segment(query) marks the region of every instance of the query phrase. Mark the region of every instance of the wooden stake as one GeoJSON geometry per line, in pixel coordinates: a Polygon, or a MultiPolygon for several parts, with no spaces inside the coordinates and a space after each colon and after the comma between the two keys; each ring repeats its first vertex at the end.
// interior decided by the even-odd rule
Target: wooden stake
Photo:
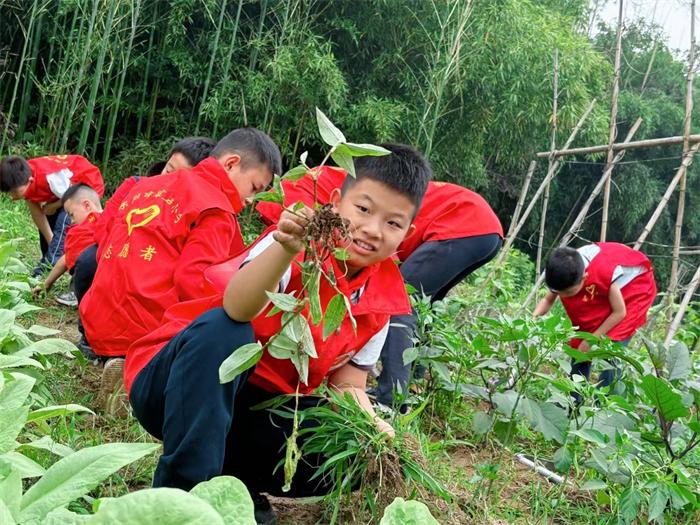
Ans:
{"type": "Polygon", "coordinates": [[[683,160],[675,175],[666,190],[660,202],[641,233],[634,246],[634,250],[639,250],[656,223],[668,203],[673,192],[677,186],[683,174],[687,172],[688,167],[692,164],[693,157],[700,147],[700,142],[694,144],[684,156],[683,160]]]}
{"type": "MultiPolygon", "coordinates": [[[[624,155],[625,151],[623,150],[616,154],[611,163],[604,171],[601,177],[581,209],[578,215],[567,232],[559,243],[559,247],[568,245],[571,240],[583,223],[591,206],[602,190],[606,181],[610,176],[615,165],[621,160],[624,155]]],[[[522,306],[521,305],[520,311],[526,308],[535,296],[544,279],[544,272],[541,272],[536,282],[522,306]]],[[[636,132],[642,123],[642,119],[638,118],[628,133],[625,142],[629,142],[636,132]]]]}
{"type": "Polygon", "coordinates": [[[669,345],[679,328],[685,313],[692,298],[700,283],[700,266],[698,266],[693,277],[690,282],[677,311],[668,329],[665,341],[665,345],[669,345]]]}
{"type": "Polygon", "coordinates": [[[510,236],[516,225],[523,207],[524,201],[527,195],[532,177],[537,164],[537,160],[532,160],[527,171],[516,206],[514,210],[506,237],[510,236]]]}
{"type": "MultiPolygon", "coordinates": [[[[614,155],[613,146],[617,133],[617,119],[621,62],[621,48],[622,32],[623,10],[623,0],[619,0],[619,8],[614,65],[614,74],[613,87],[611,101],[611,109],[608,146],[606,162],[606,171],[610,166],[614,155]]],[[[603,243],[606,239],[608,222],[611,180],[611,176],[606,179],[603,195],[603,202],[600,239],[603,243]]]]}
{"type": "MultiPolygon", "coordinates": [[[[679,194],[675,228],[672,263],[668,292],[669,303],[672,304],[678,283],[679,253],[684,215],[687,177],[687,170],[683,170],[679,184],[679,194]]],[[[695,44],[694,34],[695,26],[695,0],[691,1],[691,17],[689,61],[686,82],[686,103],[684,123],[684,130],[683,153],[686,154],[688,150],[691,121],[693,106],[693,87],[695,44]]]]}
{"type": "MultiPolygon", "coordinates": [[[[684,143],[684,135],[676,136],[642,140],[630,142],[629,144],[617,143],[612,146],[615,152],[622,150],[639,149],[660,146],[678,145],[684,143]]],[[[565,150],[538,152],[536,158],[547,158],[552,155],[556,157],[564,156],[583,155],[607,152],[608,147],[607,143],[606,145],[600,145],[576,148],[572,148],[565,150]]],[[[700,134],[695,134],[688,137],[688,141],[692,144],[700,142],[700,134]]]]}

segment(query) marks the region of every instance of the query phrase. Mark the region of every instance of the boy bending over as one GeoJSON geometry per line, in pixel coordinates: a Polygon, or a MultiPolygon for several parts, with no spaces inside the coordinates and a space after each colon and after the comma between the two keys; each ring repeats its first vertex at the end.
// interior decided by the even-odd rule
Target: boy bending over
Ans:
{"type": "MultiPolygon", "coordinates": [[[[348,245],[349,259],[344,262],[329,258],[326,271],[333,269],[338,288],[348,297],[357,326],[355,333],[348,318],[337,331],[324,341],[321,326],[310,326],[318,358],[310,359],[307,385],[302,383],[291,361],[274,359],[265,351],[256,368],[223,385],[217,380],[220,364],[241,346],[258,340],[264,343],[281,329],[281,313],[270,315],[272,308],[266,292],[301,290],[302,276],[298,263],[304,261],[304,230],[314,211],[283,212],[277,226],[273,227],[254,244],[241,268],[232,276],[223,295],[175,306],[166,313],[162,327],[130,346],[125,367],[125,383],[135,415],[150,433],[163,441],[164,449],[154,476],[154,486],[170,486],[188,489],[200,482],[225,473],[241,478],[255,499],[258,522],[273,523],[269,503],[260,493],[282,494],[283,469],[273,472],[285,453],[283,444],[291,431],[291,421],[251,407],[281,394],[301,393],[300,409],[322,401],[309,395],[323,382],[340,391],[350,392],[364,409],[374,417],[380,430],[393,435],[391,426],[377,418],[365,392],[367,374],[378,359],[393,315],[411,311],[401,274],[391,257],[411,229],[431,174],[430,166],[414,148],[401,145],[385,145],[391,155],[356,159],[357,179],[348,177],[342,188],[331,192],[330,201],[338,215],[350,221],[352,239],[348,245]]],[[[287,497],[302,497],[327,491],[324,481],[310,481],[319,458],[303,458],[287,497]]],[[[320,295],[324,308],[336,292],[321,278],[320,295]]]]}
{"type": "MultiPolygon", "coordinates": [[[[559,297],[573,325],[596,336],[605,336],[626,346],[637,330],[645,324],[648,311],[656,297],[656,286],[651,263],[644,254],[619,243],[605,242],[583,246],[577,250],[567,247],[555,249],[548,259],[545,271],[545,280],[549,291],[536,307],[534,316],[545,315],[559,297]]],[[[590,380],[591,362],[572,363],[572,375],[577,374],[590,380]]],[[[609,386],[616,379],[617,369],[613,367],[602,372],[599,379],[598,387],[609,386]]],[[[577,338],[570,342],[570,347],[586,352],[589,348],[588,343],[577,338]]]]}

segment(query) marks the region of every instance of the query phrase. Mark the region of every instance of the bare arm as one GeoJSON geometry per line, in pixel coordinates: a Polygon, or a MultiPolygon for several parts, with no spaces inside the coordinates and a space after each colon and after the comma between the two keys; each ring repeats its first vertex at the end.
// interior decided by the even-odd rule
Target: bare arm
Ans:
{"type": "Polygon", "coordinates": [[[47,243],[50,243],[53,237],[53,233],[48,221],[39,203],[31,201],[26,201],[29,208],[32,219],[47,243]]]}
{"type": "Polygon", "coordinates": [[[46,291],[49,291],[57,279],[67,271],[67,266],[65,262],[65,255],[62,255],[51,270],[44,283],[44,287],[46,291]]]}
{"type": "Polygon", "coordinates": [[[626,305],[620,289],[618,285],[612,283],[608,294],[609,300],[612,310],[608,317],[603,322],[593,333],[593,335],[600,336],[606,334],[621,322],[626,316],[626,305]]]}
{"type": "Polygon", "coordinates": [[[370,414],[374,421],[379,431],[385,433],[391,438],[395,437],[395,432],[392,426],[377,415],[365,391],[366,387],[367,371],[358,368],[350,364],[346,364],[333,373],[328,379],[328,386],[341,393],[350,393],[363,410],[370,414]]]}
{"type": "MultiPolygon", "coordinates": [[[[277,291],[280,281],[296,256],[304,247],[302,240],[306,219],[288,212],[284,212],[273,235],[275,242],[260,254],[234,274],[228,284],[224,294],[223,307],[229,317],[240,322],[247,322],[256,317],[270,302],[266,291],[277,291]]],[[[307,210],[308,215],[312,212],[307,210]]]]}
{"type": "Polygon", "coordinates": [[[53,215],[57,210],[61,208],[61,202],[62,201],[58,200],[53,202],[44,204],[42,207],[42,212],[46,215],[53,215]]]}
{"type": "Polygon", "coordinates": [[[557,296],[556,294],[550,291],[546,295],[537,305],[533,313],[533,317],[538,317],[544,315],[549,312],[551,308],[556,300],[557,296]]]}

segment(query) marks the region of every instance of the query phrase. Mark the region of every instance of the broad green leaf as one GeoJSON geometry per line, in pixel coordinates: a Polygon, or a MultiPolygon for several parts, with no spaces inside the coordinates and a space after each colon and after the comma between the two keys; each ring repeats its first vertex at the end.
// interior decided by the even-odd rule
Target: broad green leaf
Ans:
{"type": "Polygon", "coordinates": [[[431,514],[428,508],[424,503],[412,500],[405,501],[403,498],[397,497],[390,505],[385,508],[384,514],[379,525],[439,525],[439,523],[431,514]]]}
{"type": "Polygon", "coordinates": [[[16,525],[16,522],[8,506],[0,499],[0,523],[4,525],[16,525]]]}
{"type": "Polygon", "coordinates": [[[282,177],[282,180],[292,181],[296,181],[302,178],[306,175],[307,171],[306,167],[302,165],[299,165],[287,171],[282,177]]]}
{"type": "Polygon", "coordinates": [[[279,310],[287,312],[293,312],[298,308],[300,303],[298,299],[291,294],[278,293],[274,292],[266,291],[267,296],[271,301],[279,310]]]}
{"type": "Polygon", "coordinates": [[[267,347],[268,354],[277,359],[288,359],[298,351],[298,344],[294,341],[293,341],[283,333],[279,333],[271,338],[267,347]]]}
{"type": "Polygon", "coordinates": [[[298,373],[300,380],[304,385],[308,384],[309,359],[309,355],[305,353],[295,353],[290,358],[298,373]]]}
{"type": "Polygon", "coordinates": [[[321,273],[318,271],[314,271],[308,278],[307,290],[309,301],[309,308],[311,316],[311,323],[316,326],[321,322],[322,316],[322,308],[320,300],[320,283],[321,273]]]}
{"type": "Polygon", "coordinates": [[[619,505],[618,516],[626,523],[631,523],[637,516],[639,508],[639,505],[643,498],[643,494],[635,488],[627,487],[622,494],[619,501],[619,505]]]}
{"type": "Polygon", "coordinates": [[[15,408],[4,410],[0,413],[0,455],[13,450],[17,447],[15,440],[24,426],[29,410],[27,406],[20,406],[15,408]]]}
{"type": "Polygon", "coordinates": [[[564,433],[568,427],[568,417],[566,411],[562,408],[550,403],[540,403],[526,398],[522,398],[518,408],[519,412],[526,417],[534,429],[542,433],[546,440],[554,440],[560,443],[564,443],[564,433]]]}
{"type": "Polygon", "coordinates": [[[603,490],[607,489],[607,485],[604,480],[594,479],[586,482],[580,487],[580,490],[589,491],[594,491],[603,490]]]}
{"type": "Polygon", "coordinates": [[[77,347],[72,343],[63,339],[55,338],[50,338],[35,342],[19,351],[14,355],[25,357],[31,357],[35,355],[41,355],[62,354],[68,356],[72,356],[73,351],[77,351],[77,347]]]}
{"type": "Polygon", "coordinates": [[[231,381],[244,371],[256,365],[262,356],[263,352],[262,345],[258,342],[244,345],[234,350],[232,354],[222,363],[219,369],[219,381],[223,384],[231,381]]]}
{"type": "Polygon", "coordinates": [[[592,428],[607,436],[610,441],[614,441],[616,432],[620,429],[624,429],[630,431],[635,428],[635,422],[630,416],[608,410],[602,410],[596,413],[584,428],[592,428]]]}
{"type": "Polygon", "coordinates": [[[292,340],[300,343],[302,352],[314,358],[317,358],[313,337],[307,319],[302,315],[288,313],[283,314],[282,321],[285,324],[290,315],[294,317],[287,323],[283,332],[292,340]]]}
{"type": "Polygon", "coordinates": [[[0,369],[5,369],[23,367],[35,367],[41,369],[45,368],[41,363],[33,359],[26,357],[21,356],[16,354],[8,355],[0,354],[0,369]]]}
{"type": "MultiPolygon", "coordinates": [[[[151,443],[110,443],[82,449],[60,460],[51,466],[37,483],[32,486],[22,497],[20,512],[21,521],[41,520],[52,510],[63,507],[75,499],[88,493],[101,482],[124,466],[156,450],[160,445],[151,443]]],[[[119,523],[118,520],[111,523],[119,523]]]]}
{"type": "Polygon", "coordinates": [[[345,295],[343,295],[343,299],[344,301],[347,314],[354,332],[356,335],[357,329],[357,324],[356,320],[352,314],[352,305],[351,307],[350,299],[345,295]]]}
{"type": "Polygon", "coordinates": [[[316,108],[316,115],[319,132],[324,142],[328,145],[333,147],[340,143],[346,142],[346,138],[343,134],[328,118],[319,108],[316,108]]]}
{"type": "Polygon", "coordinates": [[[334,251],[334,256],[337,260],[346,261],[350,258],[349,251],[345,248],[335,248],[334,251]]]}
{"type": "Polygon", "coordinates": [[[343,294],[336,294],[329,302],[324,313],[323,326],[323,339],[325,340],[333,333],[340,328],[345,317],[346,311],[346,306],[343,294]]]}
{"type": "Polygon", "coordinates": [[[344,144],[339,144],[333,151],[331,154],[331,157],[338,166],[346,171],[351,177],[356,177],[353,159],[347,148],[344,144]]]}
{"type": "Polygon", "coordinates": [[[231,476],[221,476],[198,484],[189,492],[205,501],[218,512],[226,525],[256,525],[254,514],[254,505],[248,490],[244,484],[236,478],[231,476]]]}
{"type": "Polygon", "coordinates": [[[50,512],[43,521],[41,525],[85,525],[93,523],[93,516],[89,514],[78,514],[63,508],[50,512]]]}
{"type": "Polygon", "coordinates": [[[154,525],[225,525],[224,521],[217,511],[203,499],[179,489],[171,488],[152,488],[134,492],[118,498],[109,498],[102,500],[99,509],[90,522],[90,525],[154,525]]]}
{"type": "Polygon", "coordinates": [[[20,449],[27,447],[44,450],[62,457],[64,457],[74,453],[73,449],[65,445],[56,442],[48,436],[42,436],[41,438],[27,443],[23,443],[20,445],[20,449]]]}
{"type": "Polygon", "coordinates": [[[62,416],[73,413],[80,412],[86,412],[94,415],[94,412],[88,408],[77,404],[68,404],[66,405],[50,406],[31,411],[26,422],[30,422],[48,419],[53,417],[62,416]]]}
{"type": "Polygon", "coordinates": [[[683,404],[681,395],[674,391],[670,385],[665,380],[652,375],[647,375],[643,377],[641,387],[644,392],[651,403],[659,412],[666,421],[671,421],[688,416],[689,412],[688,408],[683,404]]]}
{"type": "Polygon", "coordinates": [[[687,347],[684,343],[676,341],[669,348],[666,357],[666,365],[669,375],[668,377],[669,381],[680,379],[687,379],[692,370],[690,355],[687,347]]]}
{"type": "Polygon", "coordinates": [[[380,146],[370,144],[365,144],[347,143],[346,141],[345,145],[350,153],[353,157],[372,156],[383,156],[391,154],[392,152],[380,146]]]}
{"type": "Polygon", "coordinates": [[[604,446],[608,443],[605,435],[599,431],[591,428],[582,428],[577,430],[570,432],[570,435],[578,436],[586,441],[602,446],[604,446]]]}
{"type": "Polygon", "coordinates": [[[5,309],[0,309],[0,339],[6,337],[9,333],[11,328],[15,322],[16,314],[14,311],[5,309]]]}
{"type": "Polygon", "coordinates": [[[4,385],[0,391],[0,414],[5,410],[16,408],[22,406],[27,399],[36,381],[33,377],[24,374],[16,373],[10,373],[6,379],[4,385]]]}
{"type": "Polygon", "coordinates": [[[499,392],[495,393],[492,397],[498,411],[505,415],[507,417],[512,417],[513,410],[518,397],[518,393],[512,390],[509,390],[505,392],[499,392]]]}
{"type": "Polygon", "coordinates": [[[34,311],[38,311],[43,310],[43,308],[29,303],[24,302],[16,305],[12,307],[12,309],[18,317],[26,313],[34,311]]]}
{"type": "Polygon", "coordinates": [[[573,462],[573,458],[571,453],[566,446],[562,446],[555,452],[553,460],[555,467],[558,472],[563,473],[568,472],[573,462]]]}
{"type": "Polygon", "coordinates": [[[22,479],[39,477],[44,475],[46,471],[43,467],[31,459],[20,453],[13,451],[0,456],[1,461],[11,465],[19,474],[22,479]]]}
{"type": "Polygon", "coordinates": [[[2,473],[0,476],[0,500],[6,505],[15,521],[19,515],[19,507],[21,499],[23,487],[22,478],[20,472],[10,462],[0,461],[0,469],[2,473]]]}
{"type": "Polygon", "coordinates": [[[255,195],[254,200],[256,202],[274,202],[282,205],[284,202],[284,198],[282,194],[278,192],[273,190],[261,192],[255,195]]]}
{"type": "Polygon", "coordinates": [[[482,411],[479,411],[474,414],[473,421],[473,429],[477,435],[482,435],[487,433],[491,429],[493,422],[493,417],[490,415],[482,411]]]}
{"type": "Polygon", "coordinates": [[[656,521],[662,524],[664,523],[664,514],[669,502],[670,496],[668,489],[665,485],[661,484],[656,487],[652,492],[649,498],[648,505],[648,516],[650,521],[656,521]]]}
{"type": "Polygon", "coordinates": [[[26,333],[39,337],[48,337],[62,333],[60,330],[54,329],[40,325],[35,325],[30,326],[26,331],[26,333]]]}

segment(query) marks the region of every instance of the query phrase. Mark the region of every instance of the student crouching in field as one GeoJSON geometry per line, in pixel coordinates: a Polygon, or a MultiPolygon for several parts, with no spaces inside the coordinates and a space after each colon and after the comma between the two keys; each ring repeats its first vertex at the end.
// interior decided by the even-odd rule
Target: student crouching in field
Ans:
{"type": "MultiPolygon", "coordinates": [[[[264,343],[281,329],[281,313],[273,314],[267,291],[293,292],[301,289],[302,277],[298,263],[304,260],[303,241],[306,222],[314,213],[309,209],[282,213],[278,225],[270,229],[254,244],[241,268],[232,276],[223,295],[177,305],[167,311],[162,326],[130,347],[126,362],[125,381],[135,415],[150,433],[163,441],[163,452],[155,472],[154,485],[188,489],[202,481],[226,473],[241,478],[253,495],[258,523],[274,523],[274,518],[263,492],[281,495],[285,475],[276,466],[284,456],[284,443],[291,431],[292,420],[251,408],[280,394],[302,393],[299,409],[322,402],[320,398],[310,395],[324,380],[333,389],[351,393],[364,410],[374,417],[379,430],[394,435],[391,426],[376,416],[365,392],[367,374],[379,358],[389,326],[391,316],[411,311],[403,280],[392,256],[406,235],[413,230],[412,221],[419,208],[431,173],[428,163],[414,148],[401,145],[384,145],[393,153],[382,157],[364,157],[356,160],[357,179],[348,178],[341,189],[329,195],[334,210],[351,224],[352,239],[348,247],[349,259],[344,262],[330,258],[324,263],[327,271],[333,270],[339,288],[348,299],[357,325],[355,333],[349,319],[345,319],[339,330],[324,340],[321,326],[310,326],[318,358],[310,358],[307,384],[302,383],[291,361],[274,359],[266,351],[254,369],[239,375],[231,383],[219,384],[219,365],[241,346],[258,340],[264,343]]],[[[326,481],[310,480],[320,463],[306,456],[300,463],[290,491],[284,496],[301,497],[326,492],[326,481]]],[[[322,278],[320,294],[324,309],[335,292],[322,278]]]]}

